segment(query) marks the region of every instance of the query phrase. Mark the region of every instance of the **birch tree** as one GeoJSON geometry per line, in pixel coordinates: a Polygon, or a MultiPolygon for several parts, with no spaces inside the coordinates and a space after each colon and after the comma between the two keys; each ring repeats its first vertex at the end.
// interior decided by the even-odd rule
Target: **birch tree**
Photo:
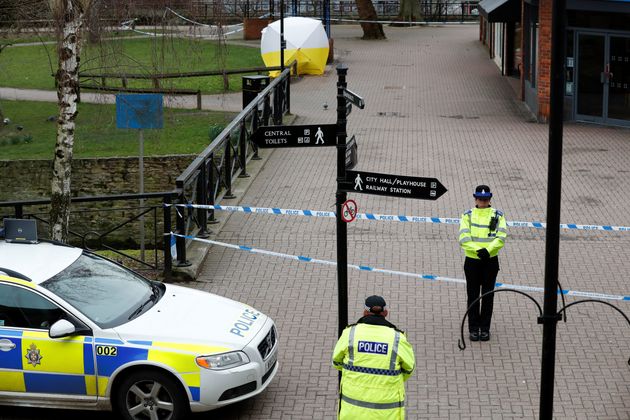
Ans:
{"type": "Polygon", "coordinates": [[[71,189],[71,169],[75,132],[75,123],[78,112],[77,108],[79,80],[79,67],[81,47],[81,31],[85,14],[90,5],[91,0],[49,0],[56,27],[58,64],[58,69],[55,76],[59,110],[57,125],[57,135],[53,161],[53,167],[51,187],[50,231],[51,239],[66,242],[68,238],[71,189]]]}

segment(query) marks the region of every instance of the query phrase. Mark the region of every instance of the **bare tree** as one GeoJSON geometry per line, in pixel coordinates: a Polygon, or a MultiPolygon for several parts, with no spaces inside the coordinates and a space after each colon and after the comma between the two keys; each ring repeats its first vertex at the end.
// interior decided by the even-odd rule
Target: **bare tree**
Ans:
{"type": "MultiPolygon", "coordinates": [[[[362,21],[377,21],[378,17],[375,9],[372,0],[356,0],[356,2],[359,18],[362,21]]],[[[364,22],[360,22],[364,34],[362,38],[366,40],[382,39],[386,39],[382,24],[378,23],[364,22]]]]}
{"type": "Polygon", "coordinates": [[[85,14],[90,6],[91,0],[49,0],[56,27],[57,40],[58,68],[55,77],[57,88],[59,111],[57,126],[57,138],[53,161],[53,170],[51,186],[50,231],[51,239],[63,242],[67,242],[70,207],[71,189],[71,169],[75,132],[75,121],[78,113],[77,108],[79,81],[79,67],[81,47],[81,31],[85,14]]]}

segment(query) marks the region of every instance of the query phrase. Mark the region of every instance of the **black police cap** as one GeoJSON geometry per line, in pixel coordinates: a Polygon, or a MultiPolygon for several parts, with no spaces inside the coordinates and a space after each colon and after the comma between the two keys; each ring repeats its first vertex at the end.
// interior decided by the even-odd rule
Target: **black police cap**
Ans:
{"type": "Polygon", "coordinates": [[[373,295],[366,298],[365,303],[366,309],[367,307],[370,311],[373,307],[379,307],[384,309],[386,305],[386,303],[383,297],[377,295],[373,295]]]}
{"type": "Polygon", "coordinates": [[[481,185],[477,186],[474,193],[473,192],[473,197],[478,198],[483,198],[488,199],[492,197],[492,193],[489,186],[485,185],[481,185]]]}

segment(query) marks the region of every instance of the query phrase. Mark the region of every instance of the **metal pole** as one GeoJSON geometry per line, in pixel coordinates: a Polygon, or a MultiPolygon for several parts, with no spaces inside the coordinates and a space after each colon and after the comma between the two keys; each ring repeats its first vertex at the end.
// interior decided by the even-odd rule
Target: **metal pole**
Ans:
{"type": "Polygon", "coordinates": [[[552,0],[551,28],[551,76],[549,133],[548,182],[547,209],[547,225],[546,240],[544,296],[543,315],[539,322],[543,324],[540,403],[539,420],[551,420],[553,415],[554,374],[555,366],[557,314],[557,291],[560,227],[561,185],[563,129],[564,73],[564,66],[566,42],[566,0],[552,0]]]}
{"type": "MultiPolygon", "coordinates": [[[[144,138],[143,131],[141,128],[139,131],[139,190],[140,194],[144,194],[144,138]]],[[[144,215],[139,217],[140,229],[140,257],[143,262],[145,259],[145,238],[144,219],[144,215]]],[[[142,197],[140,200],[140,211],[142,212],[144,205],[144,200],[142,197]]]]}
{"type": "Polygon", "coordinates": [[[330,20],[330,0],[324,0],[323,7],[323,19],[325,31],[328,38],[330,39],[331,35],[330,20]]]}
{"type": "Polygon", "coordinates": [[[164,260],[164,276],[166,279],[170,279],[172,272],[172,263],[171,244],[172,236],[170,236],[171,228],[171,207],[166,205],[171,205],[171,199],[170,195],[165,195],[163,201],[164,204],[163,211],[164,222],[163,227],[164,234],[163,238],[164,260]]]}
{"type": "Polygon", "coordinates": [[[347,85],[346,81],[347,67],[342,64],[337,67],[338,80],[337,85],[337,174],[336,211],[337,243],[338,298],[338,310],[339,314],[338,335],[340,336],[348,324],[348,315],[347,244],[347,224],[341,218],[343,204],[347,199],[347,193],[340,190],[340,183],[345,181],[346,175],[345,161],[346,143],[346,100],[343,93],[347,85]]]}
{"type": "Polygon", "coordinates": [[[284,59],[284,50],[286,47],[286,45],[284,37],[284,0],[280,0],[280,49],[281,73],[283,72],[285,68],[284,59]]]}

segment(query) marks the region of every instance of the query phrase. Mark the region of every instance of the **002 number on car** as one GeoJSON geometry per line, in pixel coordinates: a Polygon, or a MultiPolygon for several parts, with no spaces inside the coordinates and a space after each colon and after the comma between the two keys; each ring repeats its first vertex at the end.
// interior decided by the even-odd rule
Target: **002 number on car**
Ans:
{"type": "Polygon", "coordinates": [[[96,354],[99,356],[117,356],[117,347],[113,346],[96,345],[96,354]]]}

